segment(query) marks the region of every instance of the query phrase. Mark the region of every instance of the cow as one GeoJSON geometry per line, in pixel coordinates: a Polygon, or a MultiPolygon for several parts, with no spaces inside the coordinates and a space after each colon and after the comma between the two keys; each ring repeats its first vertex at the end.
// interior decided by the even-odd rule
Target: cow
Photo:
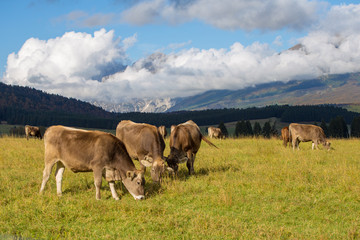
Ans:
{"type": "Polygon", "coordinates": [[[25,125],[25,134],[28,141],[29,139],[29,137],[33,136],[37,138],[42,139],[42,137],[39,127],[27,125],[25,125]]]}
{"type": "Polygon", "coordinates": [[[165,126],[161,125],[163,126],[160,126],[159,125],[158,130],[160,134],[163,138],[164,139],[165,139],[167,135],[167,131],[165,126]]]}
{"type": "Polygon", "coordinates": [[[289,128],[290,127],[286,126],[282,128],[281,131],[281,135],[283,142],[284,147],[286,148],[289,142],[289,146],[290,148],[290,143],[289,128]]]}
{"type": "Polygon", "coordinates": [[[44,135],[45,151],[45,167],[43,171],[43,178],[40,191],[42,193],[48,180],[54,165],[57,164],[55,175],[58,195],[62,196],[62,188],[61,183],[64,170],[68,168],[74,172],[93,172],[94,176],[94,182],[96,189],[96,199],[100,201],[100,189],[102,182],[102,175],[108,181],[112,195],[115,200],[120,200],[115,190],[115,186],[114,182],[121,180],[126,188],[135,199],[144,199],[144,187],[145,183],[143,171],[137,170],[129,155],[126,150],[125,145],[117,138],[112,134],[99,131],[89,131],[60,126],[52,126],[47,129],[44,135]]]}
{"type": "Polygon", "coordinates": [[[163,159],[163,154],[165,147],[164,139],[163,139],[158,130],[157,127],[149,124],[141,123],[136,123],[129,120],[123,120],[117,125],[116,132],[116,137],[120,139],[125,145],[130,157],[134,159],[139,160],[141,165],[141,168],[145,173],[146,167],[151,167],[151,177],[154,182],[160,182],[162,174],[165,172],[166,168],[165,163],[163,159]]]}
{"type": "Polygon", "coordinates": [[[220,139],[224,139],[225,137],[222,132],[220,128],[210,127],[208,127],[208,136],[211,138],[220,139]]]}
{"type": "Polygon", "coordinates": [[[196,123],[190,120],[186,122],[176,126],[172,126],[170,137],[170,153],[166,160],[169,167],[176,173],[178,169],[178,164],[185,162],[187,162],[187,166],[189,173],[189,175],[194,174],[194,163],[196,155],[200,147],[201,141],[202,139],[211,146],[218,148],[201,134],[200,129],[196,123]]]}
{"type": "Polygon", "coordinates": [[[289,138],[291,139],[293,148],[294,150],[296,146],[298,150],[299,148],[299,143],[301,142],[305,142],[312,141],[312,149],[314,150],[315,146],[318,150],[318,144],[321,143],[326,149],[330,150],[330,146],[331,144],[326,139],[326,137],[322,128],[318,126],[306,124],[302,124],[292,123],[289,126],[289,138]]]}

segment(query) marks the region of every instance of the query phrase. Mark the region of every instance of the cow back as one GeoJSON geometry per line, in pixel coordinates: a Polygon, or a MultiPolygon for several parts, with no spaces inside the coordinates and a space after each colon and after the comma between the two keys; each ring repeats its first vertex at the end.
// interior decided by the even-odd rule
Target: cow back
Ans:
{"type": "Polygon", "coordinates": [[[173,148],[184,151],[192,150],[193,153],[196,153],[200,147],[202,136],[200,129],[193,121],[190,120],[185,123],[175,126],[171,133],[170,138],[170,147],[173,148]]]}
{"type": "Polygon", "coordinates": [[[89,131],[59,126],[52,126],[46,130],[44,137],[45,149],[45,159],[61,159],[61,160],[65,166],[75,172],[83,172],[92,171],[93,168],[97,166],[102,166],[105,168],[122,170],[124,171],[136,169],[127,152],[125,146],[121,141],[111,134],[98,131],[89,131]]]}
{"type": "Polygon", "coordinates": [[[324,132],[322,128],[318,126],[309,124],[301,124],[293,123],[289,125],[289,134],[290,138],[297,138],[301,141],[314,141],[319,140],[323,142],[326,138],[324,132]]]}
{"type": "Polygon", "coordinates": [[[149,124],[141,123],[135,123],[131,121],[127,120],[122,120],[118,125],[116,129],[116,137],[123,141],[131,157],[138,159],[138,154],[149,155],[154,158],[162,158],[165,147],[164,141],[158,130],[155,126],[149,124]]]}

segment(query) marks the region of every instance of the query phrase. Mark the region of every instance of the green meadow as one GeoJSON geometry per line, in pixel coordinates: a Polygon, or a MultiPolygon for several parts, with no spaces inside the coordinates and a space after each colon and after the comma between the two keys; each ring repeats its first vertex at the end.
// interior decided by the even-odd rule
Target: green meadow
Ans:
{"type": "MultiPolygon", "coordinates": [[[[282,147],[282,140],[257,138],[212,140],[220,149],[215,149],[203,142],[195,161],[195,175],[188,176],[186,165],[180,165],[178,177],[165,177],[161,186],[155,184],[151,181],[149,169],[146,173],[146,200],[136,201],[119,182],[116,186],[122,198],[118,201],[113,200],[107,182],[103,180],[101,201],[96,200],[92,173],[73,173],[69,170],[65,170],[63,181],[63,197],[57,197],[54,175],[50,179],[42,196],[38,194],[42,179],[44,147],[42,140],[8,137],[1,137],[0,142],[0,239],[360,239],[360,139],[341,140],[331,139],[333,148],[330,152],[323,149],[311,151],[311,143],[300,143],[300,151],[282,147]]],[[[169,152],[167,139],[165,155],[169,152]]]]}

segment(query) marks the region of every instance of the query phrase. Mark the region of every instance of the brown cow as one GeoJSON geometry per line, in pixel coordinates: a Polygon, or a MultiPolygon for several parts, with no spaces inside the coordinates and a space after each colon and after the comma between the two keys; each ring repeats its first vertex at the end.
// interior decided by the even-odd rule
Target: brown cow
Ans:
{"type": "Polygon", "coordinates": [[[289,146],[290,148],[290,143],[289,128],[290,127],[286,126],[282,128],[281,131],[281,136],[283,140],[283,143],[284,147],[288,147],[287,146],[289,142],[289,146]]]}
{"type": "Polygon", "coordinates": [[[211,138],[220,139],[224,139],[225,137],[222,132],[220,128],[210,127],[208,129],[208,136],[211,138]]]}
{"type": "Polygon", "coordinates": [[[312,141],[312,149],[317,148],[318,150],[318,144],[321,143],[326,149],[330,150],[330,142],[327,141],[323,130],[321,127],[313,125],[303,124],[291,123],[289,126],[289,136],[292,142],[293,150],[296,146],[299,150],[299,142],[305,142],[312,141]]]}
{"type": "Polygon", "coordinates": [[[194,173],[194,161],[197,153],[200,147],[201,141],[202,139],[211,146],[218,148],[201,134],[200,129],[196,123],[191,120],[176,126],[172,126],[170,137],[170,154],[166,160],[170,168],[177,172],[179,163],[187,162],[187,166],[190,175],[194,173]]]}
{"type": "Polygon", "coordinates": [[[57,189],[57,193],[60,197],[62,194],[61,184],[62,178],[65,167],[70,169],[74,172],[94,172],[94,181],[96,189],[96,199],[100,200],[100,189],[103,175],[109,183],[110,189],[113,197],[118,201],[119,198],[115,190],[114,181],[121,180],[127,189],[135,199],[144,199],[144,186],[145,182],[143,172],[136,169],[134,164],[129,156],[123,143],[112,134],[98,131],[88,131],[61,126],[52,126],[46,130],[44,135],[45,151],[45,167],[43,173],[43,179],[39,193],[42,193],[49,178],[53,166],[57,163],[56,173],[55,171],[57,189]]]}
{"type": "Polygon", "coordinates": [[[141,123],[136,123],[129,120],[123,120],[117,125],[116,132],[116,137],[123,141],[129,154],[132,158],[140,161],[142,170],[144,171],[147,169],[144,167],[151,167],[151,176],[154,182],[158,182],[161,180],[161,176],[165,170],[165,163],[163,159],[163,154],[165,147],[165,143],[158,130],[155,126],[149,124],[141,123]]]}
{"type": "Polygon", "coordinates": [[[163,138],[164,139],[165,139],[167,135],[167,131],[165,126],[160,126],[159,125],[158,130],[160,134],[163,138]]]}
{"type": "Polygon", "coordinates": [[[29,139],[29,137],[32,136],[36,137],[40,139],[42,139],[42,137],[39,127],[27,125],[25,125],[25,134],[28,141],[29,139]]]}

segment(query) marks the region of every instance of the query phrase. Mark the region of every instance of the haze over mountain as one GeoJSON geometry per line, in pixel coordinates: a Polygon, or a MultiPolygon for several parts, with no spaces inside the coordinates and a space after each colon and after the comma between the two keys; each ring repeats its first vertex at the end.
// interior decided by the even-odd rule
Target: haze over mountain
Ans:
{"type": "Polygon", "coordinates": [[[329,75],[325,75],[321,77],[309,80],[293,80],[286,83],[280,81],[276,82],[262,84],[238,90],[212,90],[196,95],[184,98],[164,99],[140,99],[130,102],[117,105],[93,102],[96,106],[100,106],[108,111],[119,112],[139,111],[140,112],[165,112],[185,110],[198,110],[211,109],[234,108],[260,107],[274,104],[305,105],[331,104],[340,105],[360,105],[360,73],[348,73],[350,74],[329,75]]]}

